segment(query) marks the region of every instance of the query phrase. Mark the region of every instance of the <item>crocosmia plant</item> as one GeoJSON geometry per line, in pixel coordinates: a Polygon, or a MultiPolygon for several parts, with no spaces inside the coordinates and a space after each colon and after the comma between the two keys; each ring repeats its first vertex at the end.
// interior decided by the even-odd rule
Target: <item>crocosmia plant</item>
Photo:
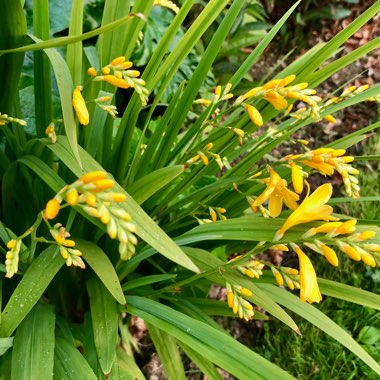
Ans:
{"type": "Polygon", "coordinates": [[[309,130],[335,124],[337,112],[359,103],[380,104],[380,86],[343,84],[333,94],[319,93],[318,85],[380,45],[378,37],[347,54],[341,54],[341,46],[380,11],[378,0],[329,42],[318,44],[281,70],[268,67],[267,79],[253,82],[249,74],[288,19],[297,11],[299,0],[268,30],[229,76],[218,76],[213,69],[252,2],[247,0],[172,1],[158,0],[120,0],[59,2],[54,0],[0,1],[2,20],[0,24],[0,172],[1,186],[0,215],[1,267],[0,378],[5,379],[149,379],[140,362],[146,347],[139,342],[149,336],[167,379],[189,379],[189,363],[208,379],[225,379],[228,374],[239,379],[290,379],[294,376],[235,339],[217,321],[236,317],[248,328],[256,320],[276,319],[300,336],[295,315],[305,318],[363,361],[374,376],[380,375],[380,365],[351,335],[317,308],[329,296],[380,310],[380,296],[346,284],[317,277],[316,262],[338,267],[351,259],[372,270],[380,265],[380,231],[377,225],[345,214],[339,206],[348,202],[375,201],[360,190],[359,171],[352,148],[380,126],[378,121],[324,145],[308,139],[309,130]],[[270,260],[268,249],[284,258],[280,261],[270,260]]]}

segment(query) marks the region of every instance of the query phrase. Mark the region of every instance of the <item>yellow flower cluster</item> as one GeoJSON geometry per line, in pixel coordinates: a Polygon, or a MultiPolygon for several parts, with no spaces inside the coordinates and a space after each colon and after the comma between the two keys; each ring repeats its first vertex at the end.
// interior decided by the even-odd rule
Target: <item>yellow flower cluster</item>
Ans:
{"type": "Polygon", "coordinates": [[[192,103],[196,104],[200,104],[205,106],[209,106],[211,104],[216,104],[220,101],[228,100],[232,98],[234,96],[233,95],[230,91],[232,87],[232,83],[227,83],[222,93],[222,88],[219,84],[215,89],[214,94],[211,100],[209,99],[201,98],[197,99],[192,103]]]}
{"type": "Polygon", "coordinates": [[[271,270],[275,278],[277,283],[279,286],[283,286],[286,284],[290,290],[299,289],[300,289],[301,286],[299,282],[299,272],[297,269],[286,267],[278,267],[270,266],[271,270]]]}
{"type": "Polygon", "coordinates": [[[289,101],[297,100],[307,104],[310,108],[310,116],[315,119],[319,119],[320,108],[317,103],[321,101],[320,97],[315,95],[316,91],[312,89],[308,89],[308,83],[301,83],[294,85],[288,85],[296,79],[296,75],[291,75],[282,79],[275,79],[261,86],[254,88],[237,98],[235,104],[242,104],[246,110],[252,121],[257,126],[262,126],[264,122],[260,113],[253,105],[246,103],[246,100],[256,99],[255,98],[267,100],[276,110],[286,110],[289,106],[289,101]]]}
{"type": "Polygon", "coordinates": [[[186,161],[187,164],[193,164],[199,161],[201,161],[206,167],[209,163],[209,159],[208,156],[212,158],[213,158],[220,168],[221,170],[224,166],[224,165],[219,155],[212,152],[211,150],[213,147],[213,143],[211,142],[207,144],[206,144],[202,150],[197,151],[197,154],[186,161]]]}
{"type": "MultiPolygon", "coordinates": [[[[380,244],[367,242],[371,239],[374,238],[376,234],[374,230],[369,230],[360,232],[356,232],[356,220],[352,219],[344,222],[332,222],[323,224],[317,227],[312,228],[303,235],[304,238],[310,238],[317,234],[326,234],[325,238],[332,239],[328,241],[328,245],[335,245],[350,258],[356,261],[362,261],[367,265],[374,267],[380,264],[380,244]],[[344,237],[340,235],[349,235],[344,237]]],[[[325,256],[328,261],[334,266],[338,266],[338,259],[334,250],[330,247],[316,239],[312,242],[303,243],[308,247],[314,251],[325,256]]]]}
{"type": "Polygon", "coordinates": [[[20,239],[11,239],[7,244],[8,251],[6,253],[6,258],[5,263],[6,269],[6,273],[5,277],[10,278],[18,271],[19,256],[22,240],[20,239]]]}
{"type": "Polygon", "coordinates": [[[226,213],[226,209],[221,207],[209,207],[209,212],[211,219],[213,222],[217,221],[218,217],[221,220],[226,220],[227,218],[224,214],[226,213]]]}
{"type": "Polygon", "coordinates": [[[112,60],[111,63],[107,65],[101,69],[101,75],[98,74],[95,68],[91,67],[87,71],[90,76],[92,76],[94,81],[103,81],[108,83],[116,87],[124,89],[133,88],[138,94],[142,103],[144,106],[147,104],[149,92],[145,87],[146,83],[143,79],[139,78],[140,74],[139,70],[132,70],[133,63],[130,61],[126,61],[126,59],[123,55],[112,60]]]}
{"type": "Polygon", "coordinates": [[[112,189],[116,183],[111,179],[107,178],[107,173],[102,171],[96,171],[87,173],[72,184],[64,187],[53,199],[49,200],[46,206],[44,214],[45,219],[54,219],[58,214],[61,207],[61,203],[65,199],[68,205],[81,207],[86,213],[92,217],[98,218],[107,228],[107,232],[111,239],[117,239],[120,241],[119,248],[121,259],[127,260],[134,254],[137,241],[135,234],[137,228],[131,221],[131,217],[119,204],[126,201],[126,197],[124,194],[106,191],[112,189]]]}
{"type": "Polygon", "coordinates": [[[241,319],[245,319],[247,321],[251,320],[254,314],[253,307],[248,301],[243,298],[243,296],[248,297],[252,296],[253,293],[248,289],[243,287],[238,286],[234,286],[227,282],[226,284],[227,294],[227,302],[229,307],[233,310],[234,314],[238,314],[241,319]]]}
{"type": "MultiPolygon", "coordinates": [[[[239,266],[238,265],[238,270],[243,274],[251,278],[255,278],[258,279],[263,274],[262,269],[264,268],[264,264],[257,260],[253,259],[243,265],[239,266]]],[[[242,256],[237,256],[237,257],[233,259],[236,260],[242,256]]]]}
{"type": "Polygon", "coordinates": [[[274,239],[275,241],[280,240],[288,229],[296,225],[313,221],[321,220],[328,221],[337,221],[340,219],[332,216],[333,208],[330,206],[326,205],[332,194],[332,188],[331,184],[324,184],[319,187],[310,195],[306,197],[287,219],[281,228],[276,233],[274,239]]]}
{"type": "Polygon", "coordinates": [[[345,156],[346,151],[343,149],[320,148],[315,150],[311,150],[303,154],[289,155],[281,159],[288,161],[292,170],[292,179],[294,188],[297,193],[301,193],[303,190],[303,178],[305,175],[300,164],[307,166],[316,170],[322,174],[332,176],[336,170],[342,177],[347,195],[357,199],[360,195],[360,188],[358,184],[357,176],[359,172],[355,167],[354,169],[350,163],[354,161],[354,157],[350,156],[345,156]]]}
{"type": "Polygon", "coordinates": [[[2,126],[10,122],[13,122],[18,124],[22,126],[26,126],[27,124],[25,120],[20,119],[8,116],[7,114],[2,114],[0,111],[0,126],[2,126]]]}
{"type": "Polygon", "coordinates": [[[70,237],[70,233],[58,222],[54,227],[50,229],[50,233],[55,240],[59,247],[61,255],[66,261],[66,265],[69,266],[73,265],[81,268],[85,270],[85,265],[82,259],[81,260],[82,253],[79,249],[74,249],[76,243],[72,240],[66,238],[70,237]]]}
{"type": "Polygon", "coordinates": [[[283,179],[270,167],[268,169],[270,176],[271,177],[261,180],[266,184],[266,188],[262,194],[253,201],[250,205],[253,210],[261,205],[269,199],[269,215],[272,217],[277,217],[281,213],[284,202],[289,209],[295,210],[298,206],[297,202],[299,199],[299,195],[292,191],[287,188],[287,181],[283,179]]]}
{"type": "MultiPolygon", "coordinates": [[[[298,224],[319,220],[334,220],[330,222],[309,229],[302,237],[308,240],[318,234],[325,234],[324,238],[326,244],[318,239],[313,239],[302,244],[313,251],[323,255],[331,265],[338,266],[339,262],[336,252],[331,246],[336,246],[343,252],[352,259],[358,261],[362,260],[365,264],[373,267],[380,266],[380,244],[367,241],[375,237],[375,231],[369,230],[360,232],[356,232],[356,220],[349,220],[342,222],[337,218],[331,216],[333,209],[325,204],[331,196],[331,184],[326,184],[321,186],[312,194],[306,198],[301,204],[288,218],[275,236],[275,240],[281,238],[286,230],[298,224]]],[[[272,267],[271,268],[277,282],[281,287],[284,283],[284,278],[289,289],[300,288],[301,292],[300,296],[302,301],[313,302],[318,302],[322,299],[320,293],[314,268],[310,260],[297,244],[291,242],[290,244],[298,256],[300,265],[299,276],[294,269],[279,269],[272,267]]],[[[285,245],[281,244],[283,252],[288,249],[285,245]]]]}

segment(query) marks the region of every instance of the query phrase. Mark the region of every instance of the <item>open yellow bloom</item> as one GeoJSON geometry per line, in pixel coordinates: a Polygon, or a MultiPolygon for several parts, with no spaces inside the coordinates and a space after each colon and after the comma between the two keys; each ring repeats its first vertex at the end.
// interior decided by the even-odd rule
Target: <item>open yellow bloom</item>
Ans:
{"type": "Polygon", "coordinates": [[[340,219],[332,216],[333,208],[330,206],[326,205],[332,194],[332,184],[324,184],[317,188],[310,196],[306,197],[298,207],[288,218],[280,229],[276,233],[274,240],[278,240],[282,238],[285,232],[290,228],[296,225],[317,220],[332,221],[336,221],[340,219]]]}
{"type": "Polygon", "coordinates": [[[301,301],[305,302],[306,301],[310,303],[316,302],[319,303],[322,299],[318,284],[316,274],[313,265],[308,257],[296,244],[292,244],[293,247],[298,256],[299,260],[300,270],[299,274],[300,276],[300,286],[301,284],[300,297],[301,301]]]}
{"type": "Polygon", "coordinates": [[[298,206],[297,202],[299,199],[299,195],[291,191],[287,188],[287,184],[286,180],[282,179],[272,168],[269,168],[270,177],[263,180],[267,187],[263,193],[253,202],[252,207],[256,207],[261,205],[269,199],[269,212],[271,217],[277,217],[281,213],[283,204],[284,202],[290,209],[295,210],[298,206]]]}
{"type": "Polygon", "coordinates": [[[276,110],[280,110],[284,109],[288,107],[288,103],[283,95],[281,95],[276,91],[270,91],[265,95],[264,99],[270,103],[276,110]]]}

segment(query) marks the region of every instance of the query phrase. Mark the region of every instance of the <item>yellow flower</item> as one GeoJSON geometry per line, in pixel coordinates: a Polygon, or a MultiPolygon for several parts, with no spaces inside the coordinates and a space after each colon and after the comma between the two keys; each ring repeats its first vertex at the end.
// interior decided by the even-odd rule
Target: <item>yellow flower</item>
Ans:
{"type": "Polygon", "coordinates": [[[256,207],[262,204],[269,199],[269,212],[271,217],[277,217],[281,213],[283,204],[284,202],[290,209],[294,210],[298,207],[297,202],[295,202],[299,200],[299,196],[295,193],[291,191],[287,188],[287,182],[283,179],[271,168],[269,168],[270,177],[263,180],[265,184],[266,182],[267,187],[261,195],[252,203],[252,207],[256,207]]]}
{"type": "Polygon", "coordinates": [[[89,123],[89,113],[84,99],[81,93],[81,89],[82,90],[81,86],[77,86],[74,91],[73,93],[72,104],[78,117],[79,122],[83,125],[88,125],[89,123]]]}
{"type": "Polygon", "coordinates": [[[310,303],[316,302],[319,303],[322,299],[322,297],[318,286],[316,274],[313,265],[308,257],[297,245],[293,243],[292,245],[299,258],[300,272],[299,271],[300,279],[300,286],[301,284],[300,297],[301,301],[305,302],[306,301],[310,303]]]}
{"type": "Polygon", "coordinates": [[[275,91],[269,91],[264,98],[267,101],[277,110],[281,110],[287,108],[288,104],[288,103],[284,97],[277,92],[275,91]]]}
{"type": "Polygon", "coordinates": [[[332,194],[332,188],[331,184],[324,184],[317,188],[310,196],[306,197],[298,207],[288,218],[280,229],[276,233],[274,240],[280,240],[288,229],[296,225],[317,220],[332,221],[336,221],[340,219],[331,216],[333,210],[331,206],[326,205],[332,194]]]}

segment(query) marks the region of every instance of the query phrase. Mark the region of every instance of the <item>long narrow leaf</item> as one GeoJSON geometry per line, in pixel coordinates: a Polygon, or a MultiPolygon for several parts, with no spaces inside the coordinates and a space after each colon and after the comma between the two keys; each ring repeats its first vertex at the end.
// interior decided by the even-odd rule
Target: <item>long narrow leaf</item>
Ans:
{"type": "Polygon", "coordinates": [[[26,272],[21,281],[13,293],[2,313],[2,322],[0,328],[0,337],[9,337],[37,302],[58,271],[63,266],[64,261],[59,253],[59,249],[55,246],[50,246],[41,253],[33,262],[26,272]]]}
{"type": "Polygon", "coordinates": [[[83,257],[88,264],[89,264],[103,284],[114,298],[118,302],[124,305],[126,302],[120,283],[114,268],[110,260],[103,250],[95,244],[91,242],[78,239],[76,239],[76,247],[83,253],[83,257]]]}
{"type": "Polygon", "coordinates": [[[40,303],[31,311],[21,324],[17,330],[14,341],[14,345],[12,353],[12,368],[11,379],[18,380],[24,380],[36,379],[47,380],[53,378],[54,353],[55,335],[55,316],[53,306],[40,303]]]}
{"type": "Polygon", "coordinates": [[[238,342],[231,337],[215,329],[204,323],[189,317],[157,302],[139,297],[130,296],[128,309],[129,313],[137,316],[165,331],[187,345],[200,354],[206,357],[211,361],[240,379],[246,380],[257,379],[290,379],[294,378],[287,373],[238,342]]]}
{"type": "Polygon", "coordinates": [[[76,380],[80,379],[93,380],[97,380],[97,378],[89,365],[85,359],[76,348],[64,339],[58,337],[56,340],[55,352],[54,369],[54,380],[59,380],[63,379],[68,380],[76,380]]]}
{"type": "Polygon", "coordinates": [[[100,281],[100,280],[94,277],[87,281],[87,289],[89,294],[90,300],[91,315],[93,328],[94,341],[100,365],[104,374],[107,376],[110,372],[116,357],[115,349],[117,344],[118,334],[118,314],[116,302],[108,291],[100,281]]]}

